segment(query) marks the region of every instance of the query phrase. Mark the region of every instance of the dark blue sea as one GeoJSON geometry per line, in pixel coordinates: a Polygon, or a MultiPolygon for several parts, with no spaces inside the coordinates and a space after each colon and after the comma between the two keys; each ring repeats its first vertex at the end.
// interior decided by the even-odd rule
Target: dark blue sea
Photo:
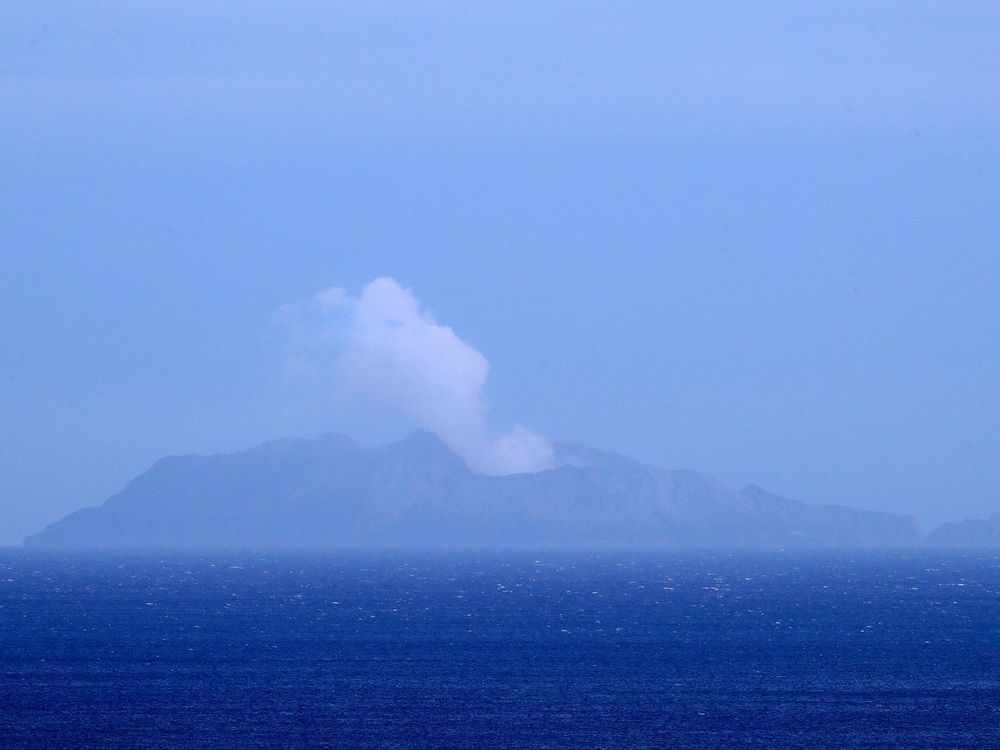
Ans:
{"type": "Polygon", "coordinates": [[[0,748],[785,748],[1000,748],[1000,556],[983,552],[750,553],[542,552],[342,554],[268,553],[48,553],[0,550],[0,748]]]}

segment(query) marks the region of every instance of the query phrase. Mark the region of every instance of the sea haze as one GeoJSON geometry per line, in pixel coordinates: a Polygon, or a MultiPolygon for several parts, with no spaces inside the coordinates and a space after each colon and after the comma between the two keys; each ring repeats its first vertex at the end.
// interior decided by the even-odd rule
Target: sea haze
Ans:
{"type": "Polygon", "coordinates": [[[452,747],[834,747],[981,748],[995,741],[1000,725],[1000,558],[995,553],[936,550],[877,552],[408,552],[359,554],[284,552],[84,552],[9,550],[0,552],[0,735],[3,747],[145,748],[452,747]]]}

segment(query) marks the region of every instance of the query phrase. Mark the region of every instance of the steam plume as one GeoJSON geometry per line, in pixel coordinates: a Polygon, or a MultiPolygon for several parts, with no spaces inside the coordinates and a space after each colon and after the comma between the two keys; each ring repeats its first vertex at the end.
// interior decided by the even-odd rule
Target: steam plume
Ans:
{"type": "Polygon", "coordinates": [[[294,367],[316,371],[331,377],[336,386],[392,406],[440,438],[466,460],[472,470],[490,474],[505,474],[538,471],[552,466],[554,452],[548,442],[520,425],[500,437],[490,437],[485,424],[486,405],[481,392],[489,371],[489,363],[480,352],[457,336],[451,327],[440,325],[412,294],[390,278],[378,278],[367,285],[358,297],[352,297],[339,287],[324,290],[305,303],[284,306],[280,313],[285,322],[294,324],[292,354],[294,367]]]}

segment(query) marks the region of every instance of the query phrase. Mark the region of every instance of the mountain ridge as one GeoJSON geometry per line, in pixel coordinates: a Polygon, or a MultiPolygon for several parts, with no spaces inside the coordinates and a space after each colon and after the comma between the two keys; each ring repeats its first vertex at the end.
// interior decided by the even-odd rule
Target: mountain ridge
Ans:
{"type": "Polygon", "coordinates": [[[332,432],[315,439],[285,438],[232,454],[167,456],[159,460],[100,506],[76,511],[25,540],[32,547],[382,547],[529,546],[766,547],[907,546],[921,543],[923,536],[913,517],[858,509],[844,505],[815,505],[778,496],[752,484],[738,491],[699,471],[663,469],[577,443],[554,443],[556,467],[536,473],[489,476],[471,472],[463,460],[431,432],[418,431],[390,444],[364,448],[348,437],[332,432]]]}

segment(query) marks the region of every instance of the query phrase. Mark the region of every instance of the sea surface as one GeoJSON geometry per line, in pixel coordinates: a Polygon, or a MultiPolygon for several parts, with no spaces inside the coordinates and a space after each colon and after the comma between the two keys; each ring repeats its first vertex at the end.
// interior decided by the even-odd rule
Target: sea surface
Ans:
{"type": "Polygon", "coordinates": [[[988,552],[772,553],[531,552],[261,553],[73,553],[0,550],[0,748],[694,748],[1000,748],[1000,557],[988,552]]]}

